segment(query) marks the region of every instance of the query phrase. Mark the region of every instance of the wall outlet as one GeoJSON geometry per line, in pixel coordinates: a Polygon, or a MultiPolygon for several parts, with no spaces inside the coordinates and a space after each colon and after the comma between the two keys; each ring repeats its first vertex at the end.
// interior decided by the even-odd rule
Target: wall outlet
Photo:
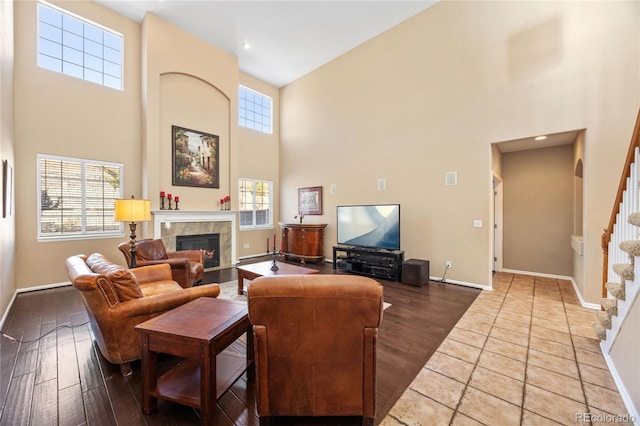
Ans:
{"type": "Polygon", "coordinates": [[[246,249],[250,248],[250,244],[249,243],[245,243],[243,246],[244,249],[246,249]]]}
{"type": "Polygon", "coordinates": [[[449,260],[446,261],[446,266],[447,268],[451,268],[452,266],[452,262],[449,260]]]}

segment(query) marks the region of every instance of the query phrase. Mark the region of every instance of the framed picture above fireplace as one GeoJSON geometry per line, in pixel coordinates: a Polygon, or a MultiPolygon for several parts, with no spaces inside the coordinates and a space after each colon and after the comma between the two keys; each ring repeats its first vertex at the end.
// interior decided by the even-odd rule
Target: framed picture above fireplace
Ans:
{"type": "Polygon", "coordinates": [[[172,184],[176,186],[185,186],[211,188],[219,188],[219,136],[174,125],[172,125],[172,184]]]}

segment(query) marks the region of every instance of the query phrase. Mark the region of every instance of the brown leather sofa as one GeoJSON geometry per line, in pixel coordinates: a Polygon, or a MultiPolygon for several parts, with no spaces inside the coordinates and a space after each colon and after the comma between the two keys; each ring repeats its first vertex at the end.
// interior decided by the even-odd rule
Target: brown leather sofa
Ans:
{"type": "Polygon", "coordinates": [[[89,256],[79,255],[69,257],[66,261],[66,269],[74,287],[80,291],[89,316],[90,324],[98,346],[102,354],[109,362],[120,365],[123,375],[131,374],[130,361],[141,358],[141,340],[138,332],[134,331],[134,326],[156,316],[200,297],[217,297],[220,292],[219,284],[211,284],[185,289],[172,279],[170,265],[165,263],[142,267],[131,270],[111,262],[98,252],[89,256]]]}
{"type": "MultiPolygon", "coordinates": [[[[204,262],[202,250],[194,250],[166,251],[165,246],[161,239],[143,239],[136,242],[136,262],[137,266],[145,266],[163,263],[168,263],[171,267],[173,279],[179,283],[184,288],[190,287],[197,283],[202,279],[204,271],[204,262]]],[[[119,248],[126,260],[128,266],[131,264],[130,242],[120,243],[119,248]]]]}
{"type": "Polygon", "coordinates": [[[383,311],[383,287],[371,278],[351,275],[287,275],[262,277],[254,280],[248,290],[248,303],[249,319],[253,325],[256,369],[257,407],[261,425],[269,424],[272,416],[363,416],[363,424],[372,424],[375,415],[377,334],[383,311]]]}

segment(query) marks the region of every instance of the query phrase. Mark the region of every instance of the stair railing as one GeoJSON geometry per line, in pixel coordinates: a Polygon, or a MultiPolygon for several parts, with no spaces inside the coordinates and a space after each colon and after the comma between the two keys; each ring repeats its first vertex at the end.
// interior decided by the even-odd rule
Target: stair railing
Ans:
{"type": "Polygon", "coordinates": [[[640,110],[630,143],[626,159],[608,226],[603,232],[601,239],[601,246],[603,250],[602,298],[607,298],[606,284],[609,276],[614,276],[613,264],[628,263],[628,255],[619,249],[619,244],[624,240],[636,239],[637,228],[627,223],[628,214],[640,211],[638,194],[639,188],[638,176],[640,146],[640,110]]]}

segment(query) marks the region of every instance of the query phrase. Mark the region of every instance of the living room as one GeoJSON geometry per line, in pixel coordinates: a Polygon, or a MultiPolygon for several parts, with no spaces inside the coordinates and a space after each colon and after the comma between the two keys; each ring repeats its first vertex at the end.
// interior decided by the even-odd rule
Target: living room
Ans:
{"type": "MultiPolygon", "coordinates": [[[[218,199],[228,195],[235,210],[239,178],[258,178],[274,182],[273,221],[293,222],[298,208],[298,188],[323,186],[324,215],[304,217],[306,223],[328,223],[325,253],[335,242],[336,205],[400,203],[402,205],[402,247],[408,256],[432,261],[432,275],[442,276],[446,259],[454,264],[446,277],[465,284],[489,289],[492,273],[492,143],[586,128],[584,203],[584,268],[573,276],[579,294],[586,303],[599,304],[602,274],[600,235],[608,219],[640,100],[638,2],[441,2],[285,87],[276,87],[239,71],[238,59],[151,14],[139,24],[93,2],[53,2],[62,8],[124,34],[124,91],[115,91],[37,68],[36,2],[2,2],[2,32],[13,30],[2,46],[1,154],[14,167],[14,215],[1,220],[0,306],[4,314],[16,291],[66,283],[64,260],[71,254],[100,252],[115,260],[122,260],[117,245],[127,237],[43,242],[37,239],[37,155],[41,153],[124,163],[124,194],[152,200],[152,209],[158,209],[161,190],[179,194],[183,211],[219,210],[218,199]],[[208,189],[171,186],[171,126],[175,124],[220,135],[220,189],[208,189]],[[274,131],[270,136],[236,126],[239,83],[273,97],[274,131]],[[445,186],[445,173],[457,171],[457,186],[445,186]],[[385,179],[386,190],[378,190],[378,179],[385,179]],[[474,220],[482,220],[482,228],[473,227],[474,220]]],[[[238,232],[236,247],[237,259],[264,253],[264,240],[274,234],[272,229],[238,232]]],[[[138,237],[153,236],[150,224],[138,224],[138,237]]]]}

